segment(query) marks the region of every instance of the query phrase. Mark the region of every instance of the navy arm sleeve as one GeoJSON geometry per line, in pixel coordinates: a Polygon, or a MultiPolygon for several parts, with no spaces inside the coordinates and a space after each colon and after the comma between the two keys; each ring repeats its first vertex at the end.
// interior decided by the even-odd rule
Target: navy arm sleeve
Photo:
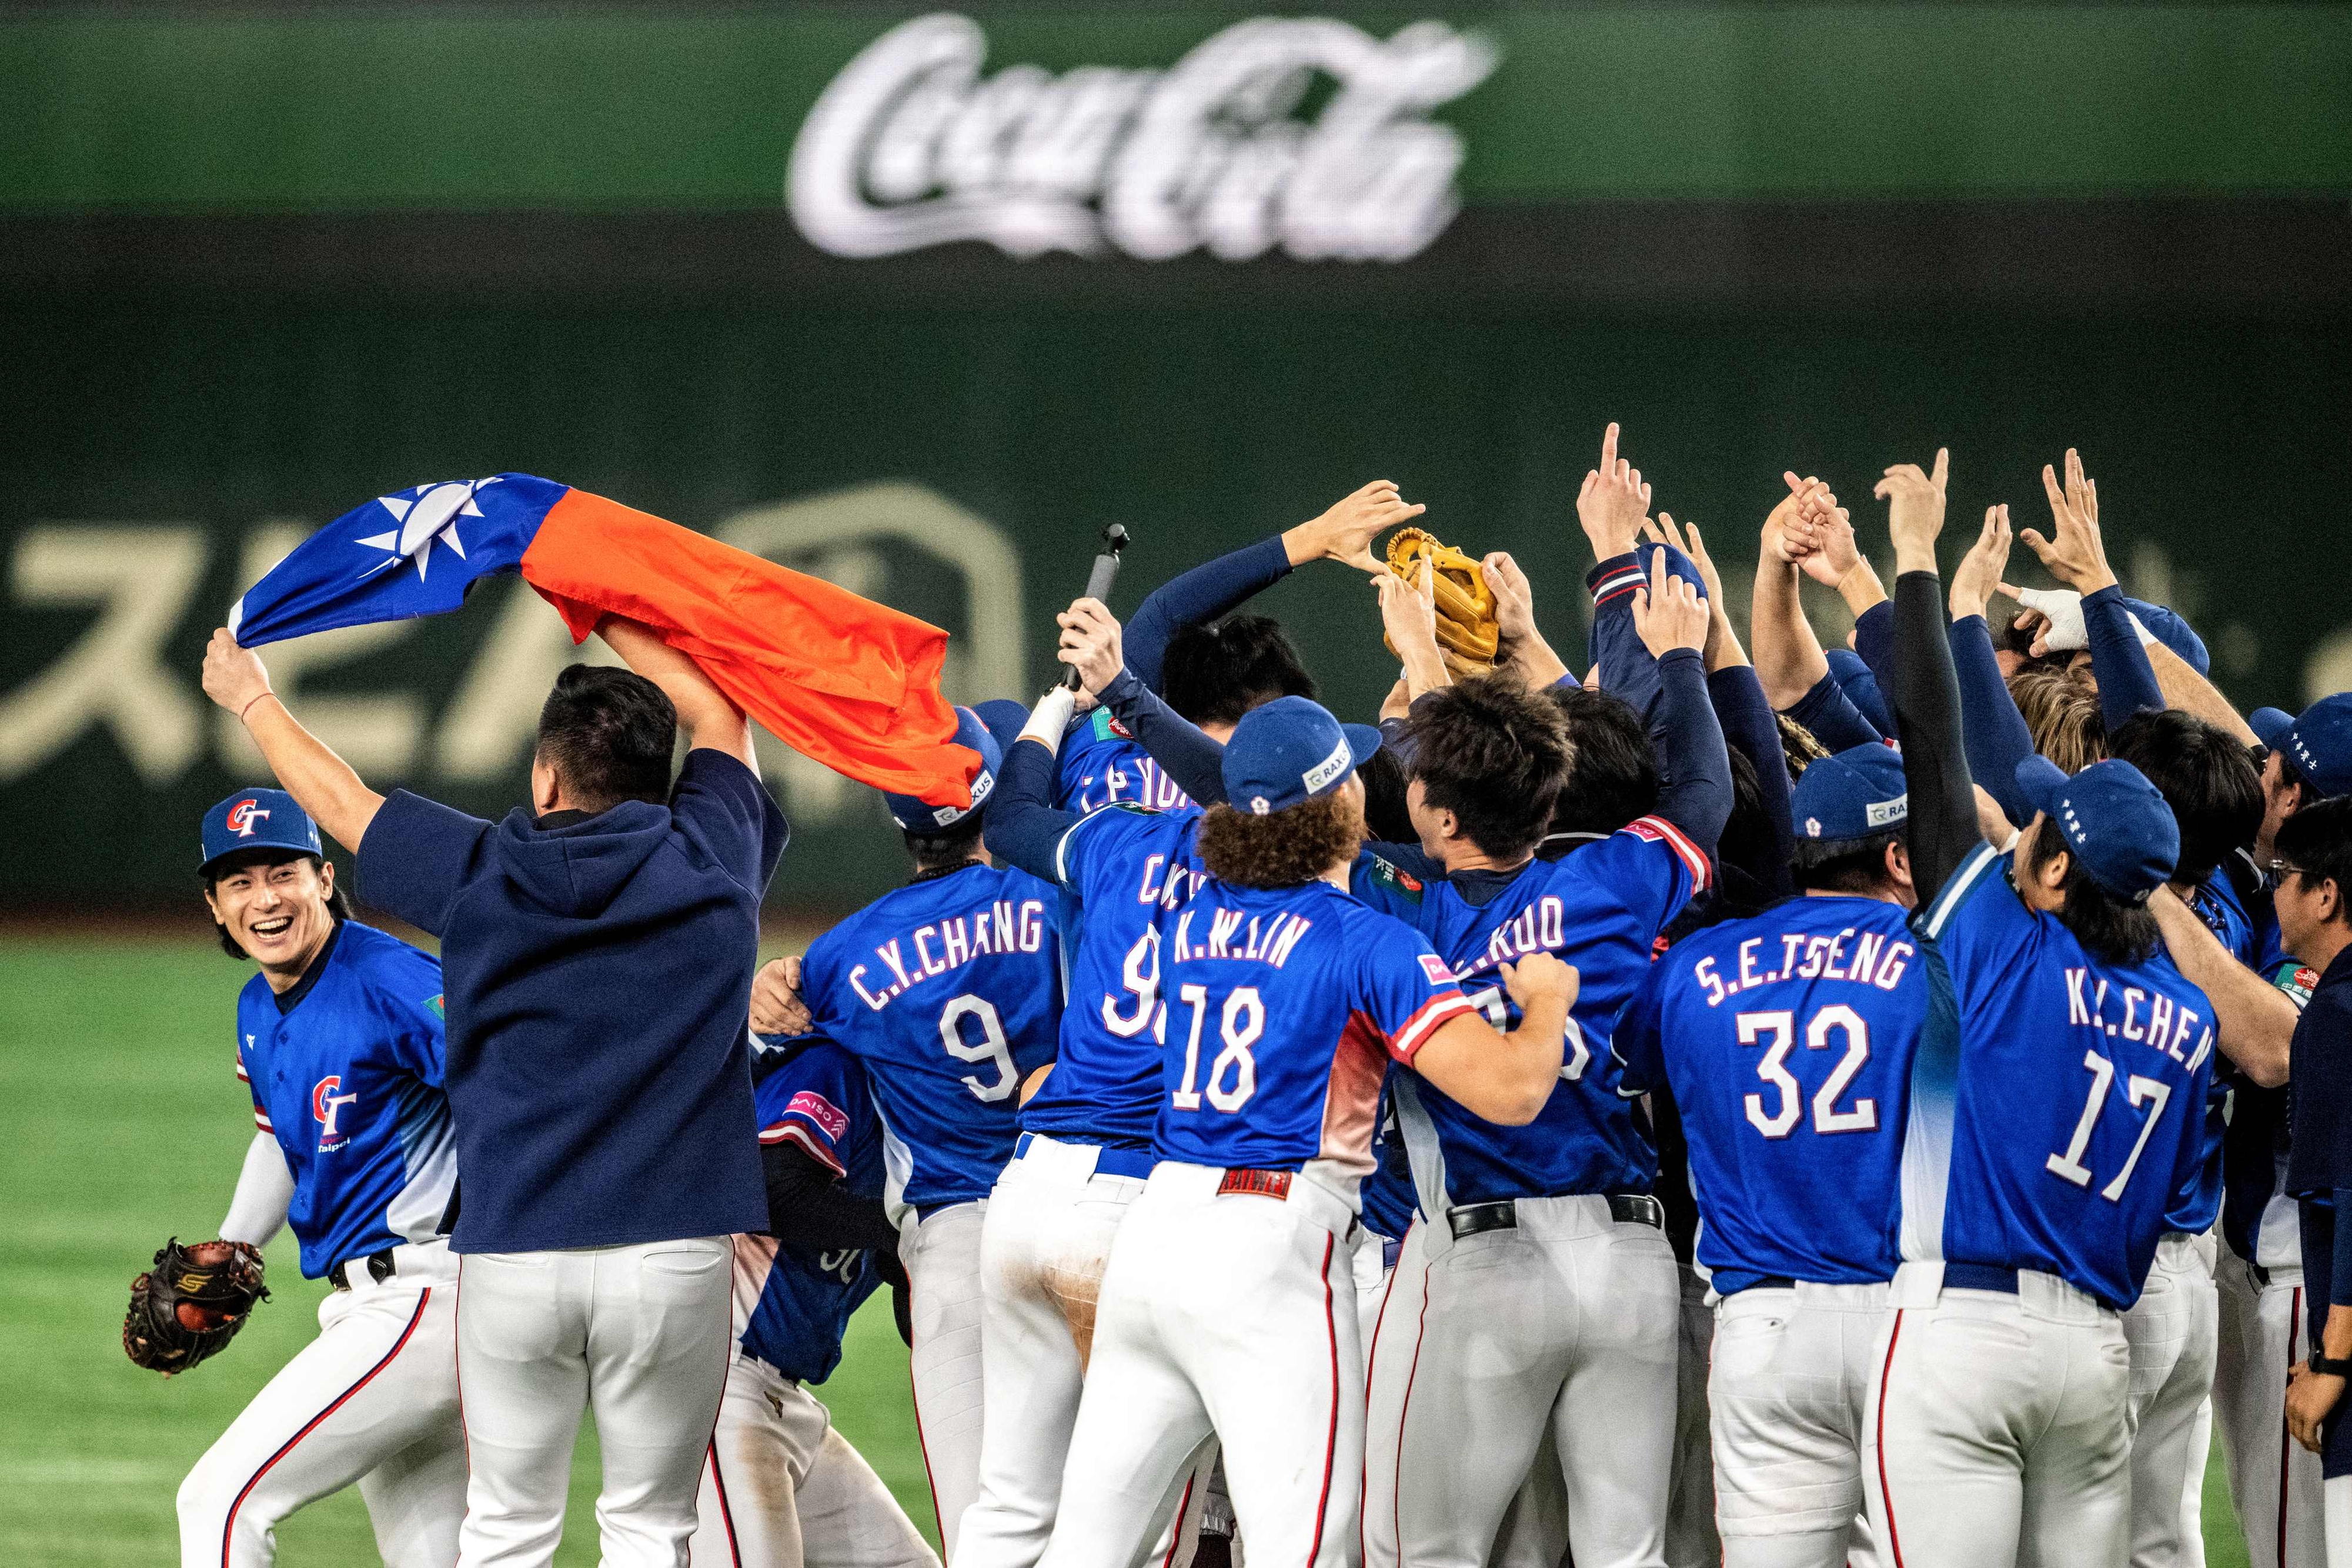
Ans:
{"type": "Polygon", "coordinates": [[[1811,732],[1832,754],[1855,746],[1883,742],[1886,735],[1851,701],[1833,672],[1823,676],[1786,712],[1787,716],[1811,732]]]}
{"type": "MultiPolygon", "coordinates": [[[[2339,1227],[2336,1243],[2331,1249],[2330,1303],[2352,1305],[2352,1245],[2347,1245],[2339,1227]]],[[[2334,1188],[2334,1213],[2339,1218],[2352,1212],[2352,1188],[2334,1188]]]]}
{"type": "Polygon", "coordinates": [[[1965,740],[1961,695],[1946,622],[1945,600],[1939,574],[1915,570],[1898,577],[1891,619],[1896,623],[1900,656],[1894,660],[1892,692],[1906,781],[1908,813],[1905,834],[1920,907],[1927,906],[1967,854],[1980,840],[1965,740]]]}
{"type": "Polygon", "coordinates": [[[2081,604],[2096,681],[2102,718],[2109,734],[2141,711],[2161,711],[2167,706],[2147,655],[2130,622],[2130,612],[2119,588],[2112,585],[2085,597],[2081,604]]]}
{"type": "Polygon", "coordinates": [[[358,893],[362,899],[436,936],[445,936],[450,910],[462,886],[477,869],[492,824],[402,789],[394,789],[378,809],[363,834],[356,854],[358,893]]]}
{"type": "Polygon", "coordinates": [[[1675,648],[1655,662],[1659,679],[1658,702],[1651,733],[1663,775],[1658,813],[1682,830],[1708,855],[1713,856],[1732,807],[1732,789],[1724,734],[1710,703],[1701,655],[1696,649],[1675,648]]]}
{"type": "Polygon", "coordinates": [[[1125,668],[1100,694],[1102,701],[1192,800],[1204,807],[1225,800],[1222,774],[1223,746],[1174,711],[1129,668],[1125,668]]]}
{"type": "Polygon", "coordinates": [[[1744,753],[1754,768],[1768,821],[1772,864],[1741,867],[1780,897],[1795,893],[1790,868],[1794,841],[1790,785],[1776,718],[1753,667],[1740,664],[1707,674],[1707,693],[1727,744],[1744,753]]]}
{"type": "Polygon", "coordinates": [[[1668,575],[1690,580],[1704,594],[1704,579],[1687,557],[1675,549],[1643,543],[1630,552],[1595,565],[1586,579],[1593,598],[1591,644],[1591,662],[1601,667],[1601,687],[1627,701],[1647,721],[1653,717],[1660,689],[1659,670],[1634,627],[1632,612],[1633,591],[1646,585],[1654,550],[1665,549],[1668,575]]]}
{"type": "Polygon", "coordinates": [[[1189,570],[1153,590],[1124,625],[1122,638],[1125,664],[1155,693],[1161,685],[1166,647],[1179,631],[1222,616],[1289,573],[1292,569],[1281,536],[1276,535],[1189,570]]]}
{"type": "Polygon", "coordinates": [[[1056,882],[1055,848],[1064,833],[1079,820],[1078,814],[1055,809],[1051,804],[1055,768],[1055,755],[1041,742],[1024,737],[1009,748],[984,820],[983,841],[994,856],[1049,883],[1056,882]]]}
{"type": "MultiPolygon", "coordinates": [[[[1894,673],[1894,657],[1872,664],[1852,649],[1822,649],[1822,657],[1830,660],[1830,677],[1837,680],[1837,687],[1881,736],[1895,735],[1895,718],[1886,709],[1886,699],[1874,669],[1894,673]]],[[[1872,607],[1868,619],[1885,607],[1872,607]]],[[[1855,623],[1855,630],[1861,630],[1861,623],[1855,623]]]]}
{"type": "Polygon", "coordinates": [[[2185,620],[2168,607],[2126,598],[2124,601],[2126,608],[2140,621],[2157,639],[2202,675],[2210,675],[2210,655],[2201,640],[2185,620]]]}
{"type": "Polygon", "coordinates": [[[1968,765],[1974,781],[1989,790],[2011,822],[2021,827],[2032,819],[2034,809],[2015,782],[2015,768],[2034,750],[2032,733],[2002,679],[1987,623],[1982,616],[1969,616],[1949,623],[1948,641],[1959,685],[1968,765]]]}
{"type": "Polygon", "coordinates": [[[769,1231],[782,1245],[803,1253],[855,1249],[894,1251],[898,1242],[898,1231],[889,1224],[882,1201],[861,1197],[839,1186],[837,1176],[803,1150],[785,1142],[762,1145],[763,1176],[770,1217],[769,1231]]]}

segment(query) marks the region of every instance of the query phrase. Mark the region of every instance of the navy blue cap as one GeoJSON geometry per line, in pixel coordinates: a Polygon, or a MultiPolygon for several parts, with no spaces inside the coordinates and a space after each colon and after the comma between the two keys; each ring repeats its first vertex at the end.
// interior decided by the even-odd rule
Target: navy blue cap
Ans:
{"type": "Polygon", "coordinates": [[[884,798],[893,820],[902,830],[922,836],[939,835],[979,812],[992,789],[1003,762],[1001,748],[983,719],[971,709],[959,706],[956,710],[959,721],[954,741],[981,754],[983,768],[971,780],[971,803],[968,807],[933,806],[915,797],[885,792],[884,798]]]}
{"type": "Polygon", "coordinates": [[[1868,742],[1811,762],[1798,779],[1791,800],[1798,834],[1808,839],[1832,841],[1858,840],[1899,827],[1907,820],[1907,785],[1902,758],[1895,749],[1881,742],[1868,742]]]}
{"type": "Polygon", "coordinates": [[[2029,800],[2056,826],[2069,849],[2094,881],[2112,894],[2129,903],[2140,904],[2170,878],[2178,863],[2180,833],[2170,808],[2156,787],[2134,765],[2116,758],[2099,762],[2070,777],[2046,758],[2033,756],[2018,763],[2014,777],[2029,800]]]}
{"type": "Polygon", "coordinates": [[[1001,753],[1008,753],[1026,727],[1029,710],[1017,701],[999,698],[973,705],[972,710],[982,720],[996,741],[1001,753]]]}
{"type": "Polygon", "coordinates": [[[2339,693],[2318,700],[2294,717],[2274,708],[2258,708],[2248,721],[2265,745],[2284,755],[2323,798],[2352,794],[2352,693],[2339,693]]]}
{"type": "Polygon", "coordinates": [[[287,791],[258,787],[234,793],[206,811],[201,826],[202,872],[208,872],[215,862],[227,855],[247,850],[269,849],[323,856],[320,836],[316,824],[287,791]]]}
{"type": "Polygon", "coordinates": [[[1381,747],[1381,732],[1370,727],[1341,723],[1319,705],[1302,695],[1286,695],[1253,709],[1239,721],[1224,748],[1221,773],[1229,800],[1237,810],[1264,816],[1332,792],[1381,747]]]}

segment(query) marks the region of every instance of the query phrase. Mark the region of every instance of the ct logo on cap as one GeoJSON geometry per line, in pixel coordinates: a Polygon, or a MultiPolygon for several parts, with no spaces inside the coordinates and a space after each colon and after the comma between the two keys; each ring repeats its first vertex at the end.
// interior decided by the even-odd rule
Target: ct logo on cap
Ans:
{"type": "Polygon", "coordinates": [[[226,826],[239,836],[252,836],[259,821],[268,819],[271,814],[268,810],[258,809],[257,798],[247,798],[236,802],[226,813],[226,826]]]}

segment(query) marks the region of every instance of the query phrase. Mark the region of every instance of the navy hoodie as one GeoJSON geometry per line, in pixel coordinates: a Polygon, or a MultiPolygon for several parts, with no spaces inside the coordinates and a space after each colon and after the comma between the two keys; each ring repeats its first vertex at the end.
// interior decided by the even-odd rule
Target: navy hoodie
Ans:
{"type": "Polygon", "coordinates": [[[768,1221],[747,1049],[749,991],[757,956],[759,904],[788,837],[783,817],[751,769],[722,752],[690,750],[667,807],[637,800],[544,827],[520,808],[494,825],[402,790],[389,796],[366,831],[357,857],[362,897],[441,937],[447,1034],[447,1091],[462,1176],[452,1247],[459,1252],[515,1252],[614,1246],[766,1229],[768,1221]]]}

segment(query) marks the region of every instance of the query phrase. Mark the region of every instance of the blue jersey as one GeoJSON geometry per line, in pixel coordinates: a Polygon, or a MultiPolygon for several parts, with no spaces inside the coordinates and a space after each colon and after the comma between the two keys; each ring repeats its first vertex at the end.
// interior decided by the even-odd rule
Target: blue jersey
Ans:
{"type": "MultiPolygon", "coordinates": [[[[855,1249],[804,1254],[779,1247],[771,1235],[744,1235],[736,1239],[736,1318],[742,1350],[791,1378],[805,1383],[821,1383],[839,1362],[843,1334],[853,1313],[879,1283],[879,1271],[866,1250],[855,1249]]],[[[755,1092],[761,1144],[791,1143],[835,1173],[844,1189],[863,1197],[880,1198],[884,1186],[881,1131],[864,1071],[856,1059],[830,1040],[811,1043],[760,1082],[755,1092]]]]}
{"type": "Polygon", "coordinates": [[[884,1126],[888,1201],[923,1210],[984,1197],[1011,1156],[1017,1132],[1017,1089],[1026,1074],[1053,1058],[1061,998],[1057,956],[1058,899],[1052,886],[1018,870],[974,864],[893,891],[825,933],[811,947],[803,962],[802,994],[820,1031],[862,1059],[884,1126]]]}
{"type": "Polygon", "coordinates": [[[1904,1255],[2052,1272],[2119,1312],[2137,1299],[2172,1204],[2202,1158],[2203,1112],[2214,1042],[2211,1006],[2160,949],[2140,964],[2114,964],[2088,953],[2056,916],[2030,910],[2009,880],[2005,858],[1986,844],[1969,853],[1917,925],[1948,965],[1962,1025],[1956,1052],[1924,1039],[1915,1060],[1911,1112],[1904,1157],[1904,1255]]]}
{"type": "MultiPolygon", "coordinates": [[[[2221,1209],[2224,1193],[2224,1146],[2231,1085],[2218,1071],[2207,1091],[2201,1158],[2190,1179],[2175,1197],[2167,1217],[2168,1229],[2200,1235],[2212,1227],[2221,1209]]],[[[2248,967],[2259,969],[2264,938],[2231,880],[2225,866],[2212,872],[2190,892],[2187,904],[2231,954],[2248,967]]]]}
{"type": "Polygon", "coordinates": [[[1062,1014],[1055,1066],[1020,1115],[1024,1129],[1139,1150],[1150,1146],[1160,1102],[1159,915],[1186,903],[1204,874],[1194,846],[1199,814],[1153,813],[1125,806],[1096,812],[1068,828],[1055,849],[1056,873],[1084,914],[1079,938],[1067,954],[1067,1003],[1062,1014]]]}
{"type": "Polygon", "coordinates": [[[1534,950],[1550,951],[1580,970],[1579,993],[1570,1018],[1559,1081],[1537,1120],[1526,1126],[1506,1127],[1485,1122],[1426,1082],[1401,1083],[1397,1099],[1423,1213],[1507,1198],[1651,1190],[1656,1175],[1655,1147],[1622,1088],[1611,1042],[1619,1014],[1649,971],[1661,932],[1710,878],[1708,858],[1664,818],[1645,817],[1555,862],[1532,861],[1484,904],[1474,904],[1454,880],[1430,884],[1418,905],[1420,927],[1496,1029],[1517,1027],[1517,1012],[1502,988],[1499,967],[1534,950]]]}
{"type": "Polygon", "coordinates": [[[1412,929],[1321,882],[1276,891],[1241,887],[1211,879],[1198,887],[1188,904],[1158,915],[1163,1007],[1162,1101],[1153,1145],[1160,1157],[1214,1166],[1296,1171],[1318,1163],[1328,1185],[1355,1200],[1359,1183],[1372,1169],[1371,1143],[1386,1063],[1408,1063],[1438,1027],[1474,1009],[1428,942],[1412,929]]]}
{"type": "Polygon", "coordinates": [[[1201,810],[1107,708],[1097,707],[1077,719],[1056,753],[1055,808],[1087,815],[1113,804],[1131,805],[1163,813],[1198,815],[1201,810]]]}
{"type": "Polygon", "coordinates": [[[436,958],[381,931],[346,919],[300,982],[281,997],[257,973],[239,996],[237,1071],[250,1089],[257,1124],[277,1140],[295,1183],[288,1219],[299,1243],[302,1273],[317,1279],[339,1262],[436,1237],[457,1186],[456,1145],[443,1086],[446,1062],[441,968],[436,958]]]}
{"type": "Polygon", "coordinates": [[[1910,912],[1898,904],[1850,895],[1788,899],[1755,916],[1699,930],[1677,944],[1657,962],[1618,1022],[1615,1041],[1629,1092],[1669,1082],[1688,1145],[1691,1185],[1703,1221],[1696,1255],[1725,1295],[1772,1276],[1831,1284],[1891,1281],[1898,1263],[1899,1176],[1913,1057],[1923,1034],[1937,1034],[1948,1055],[1956,1021],[1949,979],[1909,928],[1910,912]]]}

